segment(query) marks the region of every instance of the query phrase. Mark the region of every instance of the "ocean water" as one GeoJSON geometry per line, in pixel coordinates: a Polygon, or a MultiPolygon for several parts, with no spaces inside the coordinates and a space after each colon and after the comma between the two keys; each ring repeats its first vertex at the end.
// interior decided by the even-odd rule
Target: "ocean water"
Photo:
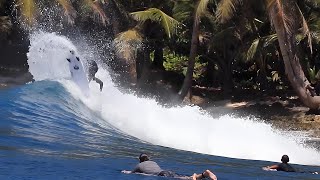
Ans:
{"type": "MultiPolygon", "coordinates": [[[[308,145],[304,136],[276,130],[269,125],[253,117],[242,118],[229,114],[218,117],[212,117],[198,107],[194,106],[173,107],[169,108],[159,104],[153,99],[137,97],[133,94],[121,92],[111,80],[109,70],[101,66],[96,76],[104,82],[104,89],[100,93],[98,84],[91,82],[89,95],[83,92],[71,79],[67,64],[63,52],[69,49],[78,49],[77,42],[73,42],[67,38],[53,33],[38,32],[31,35],[31,44],[28,56],[28,62],[30,70],[36,81],[25,85],[0,90],[0,179],[149,179],[171,179],[168,178],[135,174],[123,174],[120,170],[132,170],[138,162],[137,158],[141,152],[147,153],[164,169],[171,170],[184,175],[191,175],[209,169],[215,173],[219,179],[320,179],[320,175],[314,175],[310,173],[294,173],[263,171],[262,167],[279,162],[283,154],[288,154],[294,167],[304,171],[320,171],[320,151],[308,145]]],[[[85,63],[86,59],[91,52],[78,50],[80,57],[85,63]]]]}

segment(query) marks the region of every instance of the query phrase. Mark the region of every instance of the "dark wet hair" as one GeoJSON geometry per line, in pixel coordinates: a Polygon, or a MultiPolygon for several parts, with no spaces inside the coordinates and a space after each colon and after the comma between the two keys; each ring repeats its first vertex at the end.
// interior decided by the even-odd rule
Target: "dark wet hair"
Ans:
{"type": "Polygon", "coordinates": [[[149,159],[148,155],[143,153],[141,153],[139,157],[140,162],[148,161],[149,159]]]}
{"type": "Polygon", "coordinates": [[[281,159],[282,162],[284,163],[288,163],[289,161],[289,157],[287,155],[283,155],[281,159]]]}

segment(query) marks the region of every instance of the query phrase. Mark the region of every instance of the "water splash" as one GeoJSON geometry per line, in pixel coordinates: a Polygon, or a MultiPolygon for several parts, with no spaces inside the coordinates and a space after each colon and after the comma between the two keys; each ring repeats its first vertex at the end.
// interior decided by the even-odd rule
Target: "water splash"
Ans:
{"type": "Polygon", "coordinates": [[[46,33],[41,32],[31,35],[30,40],[30,46],[29,51],[27,54],[30,74],[31,73],[36,81],[45,80],[49,80],[66,79],[71,77],[67,60],[66,59],[68,56],[70,49],[71,49],[77,52],[77,49],[66,37],[60,36],[54,33],[46,33]]]}
{"type": "MultiPolygon", "coordinates": [[[[305,147],[303,138],[298,136],[293,136],[288,133],[282,133],[273,129],[270,125],[260,122],[253,118],[240,118],[227,115],[218,118],[214,118],[208,115],[199,108],[195,106],[191,106],[167,108],[160,105],[153,99],[139,98],[131,94],[125,94],[119,91],[112,82],[107,70],[100,68],[96,76],[104,82],[104,88],[101,93],[97,83],[90,82],[90,99],[83,96],[72,82],[62,79],[67,77],[67,69],[61,68],[61,64],[52,62],[49,66],[44,58],[38,48],[44,47],[49,36],[54,41],[58,41],[69,47],[75,47],[68,39],[53,34],[39,33],[32,36],[31,42],[30,53],[28,54],[30,71],[34,76],[36,80],[45,80],[43,79],[57,80],[70,92],[73,97],[80,100],[91,109],[99,114],[104,120],[125,133],[150,143],[163,146],[184,150],[220,156],[236,158],[274,161],[278,161],[284,153],[290,155],[290,162],[309,165],[320,164],[320,153],[316,150],[310,147],[305,147]]],[[[64,47],[50,47],[52,52],[51,54],[53,59],[58,59],[63,57],[64,47]]]]}

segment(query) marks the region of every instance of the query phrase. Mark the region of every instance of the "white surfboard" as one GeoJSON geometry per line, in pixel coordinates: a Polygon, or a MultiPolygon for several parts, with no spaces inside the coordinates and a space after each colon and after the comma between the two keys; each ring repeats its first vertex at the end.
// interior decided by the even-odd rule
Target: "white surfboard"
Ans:
{"type": "Polygon", "coordinates": [[[83,64],[76,52],[74,50],[70,50],[66,59],[68,62],[72,80],[77,84],[83,93],[87,96],[89,95],[89,84],[86,73],[85,73],[84,69],[83,64]]]}

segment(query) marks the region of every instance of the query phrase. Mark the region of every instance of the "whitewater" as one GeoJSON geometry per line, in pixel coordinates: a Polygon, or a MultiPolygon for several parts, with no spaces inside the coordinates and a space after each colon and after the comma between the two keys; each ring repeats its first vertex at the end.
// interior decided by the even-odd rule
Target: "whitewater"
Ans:
{"type": "MultiPolygon", "coordinates": [[[[291,163],[307,165],[320,165],[320,155],[319,151],[311,147],[306,146],[305,141],[305,137],[273,129],[270,125],[263,122],[253,117],[241,118],[230,114],[214,118],[197,106],[167,107],[162,106],[155,99],[137,97],[135,94],[121,92],[113,82],[109,73],[111,72],[108,68],[101,63],[102,59],[95,59],[98,63],[100,68],[96,75],[100,79],[104,82],[104,87],[101,93],[99,89],[99,85],[94,82],[89,82],[90,91],[88,96],[84,95],[80,88],[72,81],[65,56],[63,52],[67,49],[74,49],[78,53],[87,69],[87,62],[95,52],[91,47],[86,47],[87,51],[79,51],[78,42],[73,42],[66,37],[54,33],[36,32],[30,35],[30,46],[28,54],[28,60],[29,70],[34,77],[35,81],[55,81],[61,84],[72,97],[89,108],[93,113],[97,114],[100,118],[91,119],[102,127],[108,129],[110,125],[122,133],[139,139],[143,142],[176,149],[217,156],[241,159],[272,161],[278,162],[283,154],[289,154],[291,163]]],[[[86,130],[92,126],[85,126],[86,130]]],[[[86,124],[80,124],[82,127],[86,124]]]]}

